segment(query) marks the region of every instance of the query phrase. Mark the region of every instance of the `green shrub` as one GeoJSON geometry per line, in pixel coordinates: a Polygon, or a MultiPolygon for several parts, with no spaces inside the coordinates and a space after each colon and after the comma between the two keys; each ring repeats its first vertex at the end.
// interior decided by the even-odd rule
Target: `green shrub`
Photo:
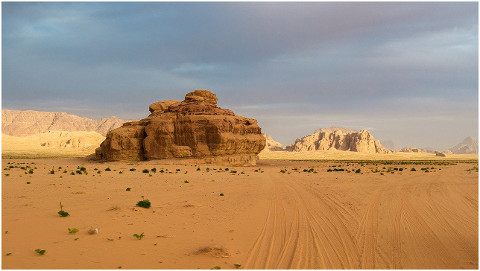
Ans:
{"type": "Polygon", "coordinates": [[[68,228],[68,232],[71,234],[76,234],[79,230],[76,228],[71,228],[73,229],[68,228]]]}
{"type": "Polygon", "coordinates": [[[58,213],[60,217],[65,217],[69,216],[69,213],[64,211],[63,210],[63,206],[60,201],[60,207],[61,209],[58,213]]]}
{"type": "Polygon", "coordinates": [[[44,255],[46,251],[46,250],[37,249],[34,251],[41,255],[44,255]]]}
{"type": "Polygon", "coordinates": [[[144,199],[144,196],[142,196],[142,200],[137,202],[136,206],[144,208],[150,208],[151,204],[149,200],[148,199],[144,199]]]}
{"type": "Polygon", "coordinates": [[[144,173],[149,173],[149,170],[147,169],[145,169],[141,172],[144,173]]]}
{"type": "Polygon", "coordinates": [[[137,234],[133,234],[133,236],[137,238],[139,240],[140,240],[145,236],[143,232],[139,235],[137,234]]]}

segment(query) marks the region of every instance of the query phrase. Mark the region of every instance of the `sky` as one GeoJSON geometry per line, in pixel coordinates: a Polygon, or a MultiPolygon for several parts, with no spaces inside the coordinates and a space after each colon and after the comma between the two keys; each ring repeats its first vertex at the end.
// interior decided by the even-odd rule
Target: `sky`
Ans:
{"type": "Polygon", "coordinates": [[[478,136],[478,2],[303,2],[225,2],[2,2],[2,109],[58,111],[96,119],[112,116],[124,119],[139,119],[149,116],[148,107],[154,102],[164,100],[183,100],[186,93],[199,89],[207,89],[216,94],[220,108],[233,110],[237,115],[257,119],[262,130],[285,146],[319,128],[335,126],[359,130],[368,129],[376,139],[383,141],[392,140],[397,146],[430,147],[440,151],[451,148],[468,136],[478,136]]]}

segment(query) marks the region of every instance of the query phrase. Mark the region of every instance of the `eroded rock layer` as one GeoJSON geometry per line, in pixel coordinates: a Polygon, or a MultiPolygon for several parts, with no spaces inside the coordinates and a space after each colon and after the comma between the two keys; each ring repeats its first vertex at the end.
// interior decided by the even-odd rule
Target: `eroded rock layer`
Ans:
{"type": "Polygon", "coordinates": [[[345,151],[350,151],[366,153],[390,153],[380,143],[379,141],[374,139],[370,132],[366,130],[357,131],[341,128],[332,127],[327,129],[319,129],[315,131],[316,132],[296,140],[294,144],[287,146],[287,151],[295,151],[299,152],[304,151],[326,150],[335,149],[345,151]]]}
{"type": "Polygon", "coordinates": [[[216,95],[207,90],[196,90],[187,94],[183,102],[172,100],[157,102],[149,106],[151,114],[146,118],[139,121],[126,123],[122,126],[109,132],[106,139],[96,151],[96,159],[107,160],[143,160],[188,158],[192,159],[203,158],[205,162],[212,162],[231,165],[255,165],[257,154],[264,148],[266,143],[256,120],[235,115],[231,110],[221,108],[216,105],[218,100],[216,95]]]}

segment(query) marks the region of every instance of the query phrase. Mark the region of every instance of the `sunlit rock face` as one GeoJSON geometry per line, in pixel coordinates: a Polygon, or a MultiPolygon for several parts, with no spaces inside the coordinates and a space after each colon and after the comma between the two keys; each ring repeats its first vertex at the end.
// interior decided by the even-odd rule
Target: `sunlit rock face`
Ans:
{"type": "Polygon", "coordinates": [[[266,141],[256,120],[235,115],[231,110],[221,108],[217,106],[217,99],[216,95],[207,90],[197,90],[186,94],[184,101],[167,100],[154,103],[149,107],[151,114],[146,118],[139,121],[126,123],[122,126],[109,132],[106,139],[96,151],[96,158],[100,160],[107,160],[111,161],[122,160],[186,159],[184,158],[201,159],[207,163],[214,163],[230,165],[255,165],[258,153],[265,147],[266,141]]]}

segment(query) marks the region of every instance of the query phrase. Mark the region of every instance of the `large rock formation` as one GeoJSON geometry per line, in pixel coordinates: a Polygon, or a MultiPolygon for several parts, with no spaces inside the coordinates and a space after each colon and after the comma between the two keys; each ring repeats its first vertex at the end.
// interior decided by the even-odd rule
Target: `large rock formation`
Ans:
{"type": "Polygon", "coordinates": [[[466,137],[462,142],[458,144],[454,147],[450,148],[448,151],[455,154],[478,154],[478,141],[476,138],[472,137],[466,137]]]}
{"type": "Polygon", "coordinates": [[[139,121],[126,123],[121,127],[110,131],[105,140],[96,151],[96,159],[107,160],[143,160],[184,158],[203,159],[203,162],[234,165],[256,165],[257,154],[265,147],[265,139],[262,135],[256,120],[235,115],[232,111],[218,107],[216,95],[207,90],[196,90],[187,94],[183,102],[172,100],[156,102],[149,106],[151,114],[146,118],[139,121]]]}
{"type": "Polygon", "coordinates": [[[65,113],[66,112],[47,112],[27,110],[28,111],[14,110],[2,110],[2,134],[20,137],[43,133],[47,133],[50,131],[93,131],[105,136],[112,129],[120,127],[127,120],[122,120],[112,116],[112,117],[95,120],[65,113]]]}
{"type": "Polygon", "coordinates": [[[366,153],[390,153],[380,143],[379,141],[374,139],[370,132],[366,130],[358,131],[343,128],[331,127],[333,128],[318,129],[313,134],[305,136],[300,139],[297,139],[294,144],[287,146],[287,150],[300,152],[305,151],[326,150],[335,149],[345,151],[350,151],[366,153]]]}

